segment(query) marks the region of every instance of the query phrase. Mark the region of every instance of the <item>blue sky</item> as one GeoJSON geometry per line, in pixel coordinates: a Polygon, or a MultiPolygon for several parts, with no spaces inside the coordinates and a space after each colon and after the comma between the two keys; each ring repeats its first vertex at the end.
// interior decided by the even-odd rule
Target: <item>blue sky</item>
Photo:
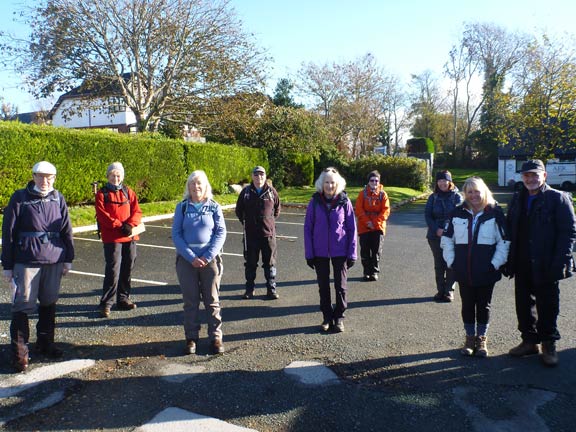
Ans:
{"type": "MultiPolygon", "coordinates": [[[[355,0],[231,0],[230,5],[235,9],[245,28],[254,34],[260,46],[265,47],[273,58],[269,92],[271,92],[280,78],[294,76],[303,62],[320,64],[353,60],[367,53],[373,54],[381,66],[408,82],[411,74],[418,74],[428,69],[440,75],[450,49],[461,37],[464,22],[491,22],[502,26],[511,31],[522,31],[532,34],[547,33],[556,35],[575,34],[574,21],[576,10],[573,0],[559,0],[549,3],[538,0],[486,0],[482,1],[458,0],[355,0]]],[[[20,82],[19,77],[0,70],[0,94],[5,100],[17,104],[21,113],[37,109],[39,104],[23,90],[19,90],[20,82]]],[[[33,0],[25,0],[2,5],[0,29],[14,28],[12,13],[25,3],[33,4],[33,0]]]]}

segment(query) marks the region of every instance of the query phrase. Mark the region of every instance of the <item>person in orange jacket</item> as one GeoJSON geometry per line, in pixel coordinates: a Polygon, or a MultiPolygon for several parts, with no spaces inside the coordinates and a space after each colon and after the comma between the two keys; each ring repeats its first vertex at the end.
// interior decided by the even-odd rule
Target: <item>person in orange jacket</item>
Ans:
{"type": "Polygon", "coordinates": [[[133,190],[123,184],[124,176],[124,166],[119,162],[113,162],[107,169],[107,184],[98,191],[95,198],[96,216],[104,249],[105,265],[105,273],[103,285],[103,292],[98,309],[100,316],[106,319],[110,314],[110,308],[116,299],[118,310],[131,310],[136,308],[136,304],[130,300],[131,280],[131,274],[136,257],[136,242],[140,238],[136,235],[132,235],[132,228],[141,224],[142,214],[137,197],[133,190]]]}
{"type": "Polygon", "coordinates": [[[368,178],[368,184],[359,194],[357,199],[355,208],[358,221],[358,229],[360,244],[360,253],[363,270],[363,281],[377,281],[380,270],[379,266],[380,254],[382,239],[386,232],[386,222],[390,213],[390,205],[388,196],[380,182],[381,177],[379,172],[375,170],[369,173],[368,178]]]}

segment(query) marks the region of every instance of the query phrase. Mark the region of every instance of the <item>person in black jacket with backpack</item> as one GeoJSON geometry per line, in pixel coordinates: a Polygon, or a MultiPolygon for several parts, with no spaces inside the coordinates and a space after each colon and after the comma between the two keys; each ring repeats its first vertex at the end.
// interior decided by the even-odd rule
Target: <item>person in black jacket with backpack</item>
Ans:
{"type": "Polygon", "coordinates": [[[511,233],[511,244],[507,270],[510,277],[515,277],[515,297],[518,328],[521,333],[522,342],[508,352],[515,358],[539,353],[541,343],[542,353],[541,360],[547,366],[557,366],[558,360],[555,342],[561,338],[557,328],[557,319],[559,312],[559,280],[572,276],[574,263],[572,255],[573,246],[576,239],[576,226],[574,210],[570,195],[552,188],[545,183],[547,176],[543,162],[539,160],[529,160],[523,164],[521,169],[523,186],[512,198],[508,208],[507,217],[511,233]]]}
{"type": "Polygon", "coordinates": [[[276,289],[276,259],[277,249],[275,219],[280,215],[280,201],[277,191],[266,182],[266,170],[261,166],[256,166],[252,172],[252,182],[241,191],[236,204],[235,212],[244,228],[244,239],[245,276],[246,280],[244,299],[250,299],[254,297],[256,273],[260,254],[262,255],[262,264],[266,281],[268,299],[278,299],[279,295],[276,289]]]}

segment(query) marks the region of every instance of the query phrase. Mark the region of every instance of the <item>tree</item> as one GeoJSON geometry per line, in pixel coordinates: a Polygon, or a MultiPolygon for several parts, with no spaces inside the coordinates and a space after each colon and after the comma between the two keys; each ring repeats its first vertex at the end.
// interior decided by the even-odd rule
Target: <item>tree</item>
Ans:
{"type": "Polygon", "coordinates": [[[498,144],[506,140],[507,135],[506,131],[508,104],[509,98],[504,93],[504,86],[507,75],[522,58],[525,54],[525,48],[528,44],[528,40],[525,35],[509,32],[495,24],[481,23],[471,23],[466,26],[463,38],[463,44],[468,50],[473,61],[480,63],[484,76],[482,92],[484,101],[481,110],[480,118],[481,138],[486,157],[496,160],[498,144]]]}
{"type": "Polygon", "coordinates": [[[4,102],[4,98],[0,97],[0,104],[1,102],[0,111],[0,120],[5,120],[3,121],[11,120],[16,116],[18,115],[18,107],[13,104],[6,102],[4,102]]]}
{"type": "Polygon", "coordinates": [[[444,105],[445,99],[440,90],[437,79],[429,69],[418,75],[412,75],[412,85],[413,91],[411,116],[414,120],[410,131],[413,136],[430,138],[437,144],[440,142],[435,135],[442,110],[444,105]]]}
{"type": "Polygon", "coordinates": [[[112,82],[119,87],[125,103],[135,114],[140,130],[153,129],[166,117],[173,121],[187,122],[191,113],[203,108],[204,103],[211,98],[259,88],[266,58],[244,31],[225,0],[43,0],[30,10],[28,23],[32,29],[29,40],[22,43],[16,40],[4,38],[3,47],[10,56],[17,59],[16,68],[26,79],[33,93],[42,97],[74,88],[81,83],[95,87],[103,87],[112,82]],[[132,80],[125,80],[126,73],[131,75],[132,80]]]}
{"type": "Polygon", "coordinates": [[[296,103],[292,97],[291,93],[294,88],[294,84],[287,78],[283,78],[279,80],[276,86],[272,100],[274,105],[295,108],[303,108],[303,105],[296,103]]]}

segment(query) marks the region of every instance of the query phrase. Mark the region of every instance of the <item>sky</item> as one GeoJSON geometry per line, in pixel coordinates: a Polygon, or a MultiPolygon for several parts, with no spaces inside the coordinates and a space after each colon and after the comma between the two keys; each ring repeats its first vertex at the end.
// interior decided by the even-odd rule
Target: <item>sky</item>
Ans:
{"type": "MultiPolygon", "coordinates": [[[[302,64],[311,62],[318,65],[335,62],[353,61],[368,53],[372,54],[381,67],[408,83],[411,75],[430,70],[440,78],[452,46],[457,45],[462,34],[465,23],[480,22],[494,23],[510,31],[517,31],[538,35],[544,32],[562,37],[566,34],[575,35],[574,21],[576,6],[575,0],[559,0],[549,3],[538,0],[435,0],[230,0],[230,6],[234,8],[246,31],[253,33],[259,46],[263,47],[273,59],[267,93],[272,94],[278,79],[295,77],[302,64]]],[[[58,96],[41,103],[35,100],[23,90],[19,76],[0,69],[0,96],[6,101],[17,105],[20,113],[42,108],[49,109],[58,96]]],[[[4,1],[0,15],[0,29],[26,32],[26,28],[15,27],[11,17],[23,4],[33,4],[34,0],[4,1]]]]}

